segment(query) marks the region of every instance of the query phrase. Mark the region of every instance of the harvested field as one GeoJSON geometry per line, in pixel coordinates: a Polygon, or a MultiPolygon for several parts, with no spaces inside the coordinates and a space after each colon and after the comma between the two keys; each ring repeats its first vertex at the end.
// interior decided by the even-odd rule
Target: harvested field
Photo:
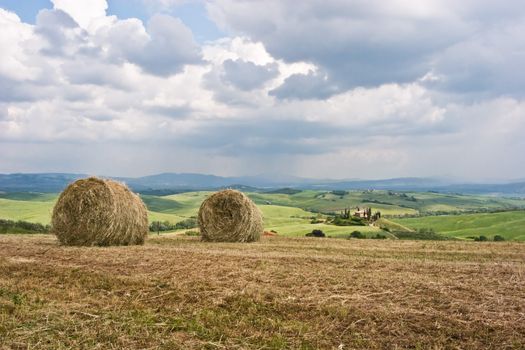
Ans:
{"type": "Polygon", "coordinates": [[[200,242],[197,238],[170,236],[152,236],[144,246],[108,247],[63,247],[50,235],[2,235],[0,239],[0,349],[188,349],[384,349],[523,349],[525,345],[525,245],[521,243],[488,243],[373,240],[348,240],[304,238],[264,237],[261,242],[249,244],[200,242]]]}

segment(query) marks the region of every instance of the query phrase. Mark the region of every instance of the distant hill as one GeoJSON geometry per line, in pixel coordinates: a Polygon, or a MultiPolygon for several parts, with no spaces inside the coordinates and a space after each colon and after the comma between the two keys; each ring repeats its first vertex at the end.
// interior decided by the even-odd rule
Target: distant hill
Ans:
{"type": "MultiPolygon", "coordinates": [[[[525,181],[493,184],[461,184],[441,179],[412,177],[377,180],[322,180],[269,175],[236,177],[225,177],[212,175],[189,173],[164,173],[135,178],[125,177],[115,177],[114,179],[127,183],[133,190],[147,194],[167,194],[178,193],[190,190],[214,190],[222,188],[235,188],[246,191],[279,191],[283,189],[295,190],[313,189],[318,190],[367,190],[371,189],[380,190],[409,191],[431,191],[452,193],[485,194],[525,197],[525,181]]],[[[77,179],[88,176],[84,174],[56,173],[17,173],[13,174],[0,174],[0,192],[58,192],[62,190],[70,183],[77,179]]]]}
{"type": "Polygon", "coordinates": [[[445,186],[443,189],[449,192],[455,192],[467,194],[485,194],[504,195],[508,195],[525,196],[525,181],[521,182],[516,182],[504,184],[471,184],[453,185],[445,186]]]}
{"type": "Polygon", "coordinates": [[[447,186],[450,183],[447,183],[442,180],[430,178],[424,178],[408,177],[406,178],[399,178],[376,180],[360,180],[338,181],[334,181],[317,184],[310,184],[308,187],[319,189],[336,190],[368,189],[385,190],[404,190],[408,191],[413,190],[425,190],[447,186]]]}
{"type": "Polygon", "coordinates": [[[54,173],[15,173],[13,174],[0,174],[0,191],[11,192],[59,192],[68,184],[80,178],[88,176],[84,174],[54,173]]]}

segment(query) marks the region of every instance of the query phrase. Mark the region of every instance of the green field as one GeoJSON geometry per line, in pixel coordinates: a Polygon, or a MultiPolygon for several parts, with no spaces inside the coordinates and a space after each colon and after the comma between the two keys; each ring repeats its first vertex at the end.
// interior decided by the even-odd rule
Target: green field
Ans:
{"type": "MultiPolygon", "coordinates": [[[[492,197],[443,194],[424,192],[420,193],[412,192],[399,193],[387,191],[352,191],[341,193],[335,192],[305,190],[297,193],[247,193],[261,209],[264,218],[265,230],[272,230],[283,236],[303,236],[314,229],[320,229],[329,237],[346,237],[353,231],[359,231],[367,236],[373,236],[379,233],[386,233],[377,226],[335,226],[322,223],[312,224],[311,219],[323,213],[337,212],[345,208],[369,206],[374,211],[381,211],[382,215],[391,219],[380,225],[393,231],[397,230],[396,223],[402,225],[411,230],[430,228],[441,234],[453,237],[463,238],[482,235],[492,237],[497,234],[513,240],[525,240],[525,211],[516,210],[525,208],[525,200],[492,197]],[[496,210],[515,210],[502,213],[474,214],[466,214],[473,211],[487,211],[496,210]],[[425,216],[426,214],[465,213],[460,215],[425,216]],[[405,215],[423,215],[415,218],[398,218],[405,215]]],[[[58,194],[22,193],[0,194],[0,218],[49,224],[51,212],[58,194]]],[[[173,224],[197,215],[200,204],[212,192],[200,191],[163,196],[141,195],[148,208],[150,221],[168,221],[173,224]]]]}
{"type": "Polygon", "coordinates": [[[51,212],[55,202],[55,196],[53,198],[45,201],[39,200],[17,200],[0,198],[0,218],[4,219],[19,220],[47,224],[50,222],[51,212]]]}
{"type": "Polygon", "coordinates": [[[299,207],[308,211],[321,212],[337,212],[347,207],[366,206],[381,211],[383,215],[425,214],[439,212],[461,212],[503,209],[509,210],[514,209],[525,209],[525,200],[484,196],[475,196],[455,194],[445,194],[429,192],[412,192],[372,191],[349,191],[343,195],[338,195],[325,191],[315,191],[307,190],[295,194],[263,193],[250,193],[249,196],[258,204],[270,203],[279,205],[299,207]]]}
{"type": "Polygon", "coordinates": [[[507,239],[525,241],[525,211],[511,211],[507,212],[467,214],[461,215],[453,215],[431,216],[415,218],[398,219],[394,220],[397,223],[413,229],[430,228],[434,229],[438,233],[453,237],[461,238],[465,238],[483,235],[487,237],[491,238],[495,235],[500,235],[507,239]]]}

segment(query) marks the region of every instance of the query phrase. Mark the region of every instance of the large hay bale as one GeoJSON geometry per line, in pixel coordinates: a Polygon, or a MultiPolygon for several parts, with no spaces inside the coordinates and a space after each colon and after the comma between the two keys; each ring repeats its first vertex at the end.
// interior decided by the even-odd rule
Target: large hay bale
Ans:
{"type": "Polygon", "coordinates": [[[143,244],[148,232],[148,225],[147,210],[141,199],[123,184],[114,181],[92,177],[78,180],[68,186],[61,194],[53,210],[52,219],[52,231],[63,245],[92,246],[128,245],[143,244]]]}
{"type": "Polygon", "coordinates": [[[258,241],[263,231],[263,222],[261,213],[257,207],[247,196],[240,192],[235,190],[223,190],[210,196],[201,204],[198,215],[198,220],[201,234],[203,241],[228,242],[249,242],[258,241]]]}

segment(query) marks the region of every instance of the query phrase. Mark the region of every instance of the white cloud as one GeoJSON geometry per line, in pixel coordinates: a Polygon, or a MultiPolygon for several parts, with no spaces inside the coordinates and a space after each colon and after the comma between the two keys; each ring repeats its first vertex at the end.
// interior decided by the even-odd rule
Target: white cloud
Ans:
{"type": "MultiPolygon", "coordinates": [[[[497,2],[488,0],[478,1],[445,1],[425,0],[417,1],[397,0],[386,3],[380,0],[362,1],[323,0],[303,2],[299,5],[290,1],[271,0],[262,2],[251,1],[218,0],[207,2],[208,11],[212,19],[224,30],[234,35],[242,35],[261,42],[273,57],[289,62],[303,61],[312,63],[328,75],[331,84],[346,89],[365,86],[372,87],[390,83],[409,83],[427,76],[431,72],[443,79],[428,86],[456,93],[479,93],[483,96],[505,94],[523,95],[524,87],[521,72],[525,71],[525,60],[523,53],[525,8],[519,0],[497,2]]],[[[320,94],[306,94],[318,97],[326,94],[326,86],[317,83],[320,94]]],[[[334,89],[333,95],[341,90],[334,89]]]]}
{"type": "Polygon", "coordinates": [[[77,171],[122,175],[138,175],[163,171],[194,171],[224,174],[270,172],[337,178],[454,174],[474,177],[489,176],[503,170],[510,177],[521,177],[525,172],[524,164],[510,160],[525,149],[525,106],[522,95],[521,43],[524,33],[514,14],[505,12],[501,15],[511,18],[507,24],[497,24],[490,13],[473,13],[473,2],[443,6],[441,1],[410,2],[401,0],[375,9],[345,1],[328,1],[326,8],[313,1],[303,4],[298,11],[290,12],[290,3],[271,1],[265,3],[219,1],[208,6],[215,19],[233,32],[230,37],[200,45],[194,41],[192,32],[179,19],[163,15],[154,15],[146,25],[139,19],[120,20],[105,14],[105,2],[93,3],[93,10],[79,11],[86,3],[55,1],[56,9],[41,11],[34,26],[23,22],[14,14],[0,9],[0,50],[3,54],[0,66],[0,171],[77,171]],[[460,33],[436,38],[436,42],[426,43],[441,27],[440,20],[460,33]],[[398,79],[384,71],[416,62],[416,74],[402,70],[398,79]],[[474,84],[478,78],[494,88],[488,93],[480,93],[464,82],[474,84]],[[363,57],[352,56],[354,46],[363,43],[363,57]],[[339,71],[338,64],[350,55],[357,68],[345,63],[339,71]],[[494,26],[491,30],[480,28],[486,16],[494,26]],[[356,78],[346,76],[350,69],[360,69],[365,65],[356,78]],[[396,43],[409,40],[400,47],[410,51],[398,53],[396,43]],[[381,66],[384,59],[396,61],[381,66]],[[351,85],[363,78],[367,83],[351,85]],[[490,170],[486,168],[487,157],[491,162],[490,170]]]}
{"type": "Polygon", "coordinates": [[[181,72],[185,64],[201,64],[201,49],[194,40],[191,30],[178,19],[167,15],[155,15],[150,18],[146,29],[140,20],[134,19],[119,21],[108,27],[99,29],[97,36],[100,44],[105,47],[110,57],[115,60],[126,60],[136,64],[149,73],[157,75],[169,75],[181,72]]]}
{"type": "Polygon", "coordinates": [[[2,53],[2,58],[0,61],[0,75],[6,78],[17,80],[30,79],[34,76],[37,70],[31,66],[31,62],[24,52],[24,48],[28,45],[33,33],[31,26],[21,22],[20,18],[15,14],[4,10],[0,8],[0,26],[2,29],[0,32],[0,50],[2,53]]]}
{"type": "Polygon", "coordinates": [[[89,29],[98,20],[102,19],[106,16],[106,12],[108,5],[106,0],[51,0],[55,9],[62,10],[67,13],[84,29],[89,29]]]}

